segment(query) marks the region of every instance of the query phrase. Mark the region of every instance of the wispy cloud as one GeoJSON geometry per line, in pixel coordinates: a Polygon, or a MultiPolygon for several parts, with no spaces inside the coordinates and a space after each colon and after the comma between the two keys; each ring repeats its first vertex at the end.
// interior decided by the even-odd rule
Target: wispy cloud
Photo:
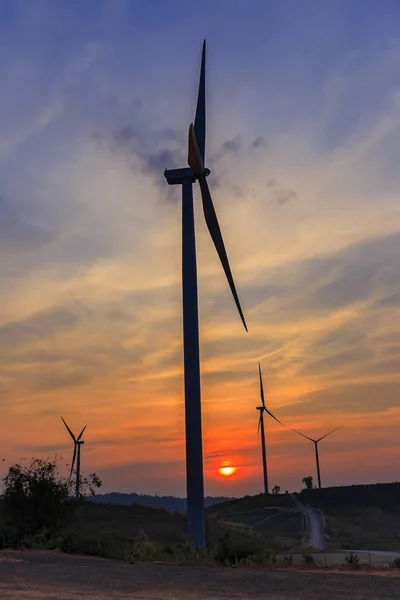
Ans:
{"type": "MultiPolygon", "coordinates": [[[[257,427],[257,362],[262,361],[268,405],[287,425],[313,432],[344,424],[339,450],[333,439],[324,446],[325,481],[336,484],[351,481],[362,460],[372,466],[358,475],[372,480],[394,477],[389,465],[400,417],[396,402],[400,356],[399,303],[400,178],[395,156],[400,134],[400,85],[397,67],[400,47],[388,23],[374,13],[380,48],[374,47],[360,24],[352,31],[342,3],[335,6],[330,27],[317,7],[286,13],[279,2],[270,7],[269,36],[241,1],[234,12],[212,6],[216,31],[205,28],[209,42],[207,161],[211,171],[209,182],[250,332],[245,336],[205,224],[195,190],[200,308],[204,437],[207,493],[223,493],[226,482],[215,476],[220,460],[233,460],[239,468],[230,493],[250,493],[260,490],[257,427]],[[342,32],[341,43],[325,34],[329,29],[342,32]]],[[[19,459],[22,452],[64,451],[66,442],[59,415],[88,424],[84,465],[104,477],[107,488],[164,493],[184,493],[184,421],[182,368],[180,188],[166,185],[163,170],[186,165],[187,126],[193,119],[198,72],[195,37],[200,33],[190,14],[166,36],[164,29],[123,3],[117,8],[101,2],[97,11],[81,21],[74,8],[61,1],[59,8],[18,11],[4,43],[12,64],[0,61],[6,91],[0,100],[0,256],[2,271],[0,322],[0,404],[2,433],[8,460],[19,459]],[[75,35],[54,34],[57,11],[68,20],[75,35]]],[[[272,479],[285,488],[297,487],[312,464],[309,447],[288,430],[268,422],[272,479]]]]}

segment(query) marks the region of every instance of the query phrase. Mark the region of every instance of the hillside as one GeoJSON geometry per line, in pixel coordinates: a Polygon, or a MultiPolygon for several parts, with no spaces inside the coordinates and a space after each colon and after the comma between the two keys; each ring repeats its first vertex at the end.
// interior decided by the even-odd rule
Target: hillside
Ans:
{"type": "MultiPolygon", "coordinates": [[[[306,490],[296,495],[304,505],[319,508],[324,516],[327,550],[347,549],[400,551],[400,483],[359,485],[306,490]]],[[[280,547],[286,550],[294,550],[301,545],[306,524],[299,513],[293,510],[294,504],[289,494],[268,496],[260,495],[230,500],[208,508],[207,515],[222,523],[226,528],[250,532],[272,547],[280,547]]]]}
{"type": "MultiPolygon", "coordinates": [[[[154,508],[163,508],[170,511],[186,512],[187,508],[187,503],[186,498],[171,496],[156,496],[133,493],[125,493],[111,492],[113,493],[98,494],[87,499],[93,502],[106,504],[125,505],[129,506],[136,505],[150,506],[154,508]]],[[[229,497],[205,497],[205,506],[206,508],[213,505],[231,500],[229,497]]]]}
{"type": "Polygon", "coordinates": [[[249,496],[239,499],[233,499],[208,508],[207,513],[210,531],[214,523],[218,523],[230,532],[239,532],[260,541],[270,548],[293,552],[301,549],[304,535],[304,522],[301,514],[294,509],[293,502],[289,494],[279,495],[270,495],[260,494],[256,496],[249,496]]]}
{"type": "Polygon", "coordinates": [[[334,487],[330,487],[319,489],[303,490],[298,494],[299,498],[303,503],[324,508],[334,506],[377,506],[383,508],[396,507],[400,506],[400,483],[396,482],[392,483],[344,486],[334,487]]]}
{"type": "Polygon", "coordinates": [[[325,527],[327,539],[327,547],[333,549],[350,549],[396,551],[400,551],[400,482],[385,484],[359,485],[307,490],[303,490],[298,496],[302,503],[322,509],[325,519],[325,527]]]}

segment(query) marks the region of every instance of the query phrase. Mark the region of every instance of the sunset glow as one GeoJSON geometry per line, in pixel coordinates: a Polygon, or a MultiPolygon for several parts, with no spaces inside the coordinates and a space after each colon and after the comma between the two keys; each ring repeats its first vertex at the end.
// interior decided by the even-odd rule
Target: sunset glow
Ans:
{"type": "Polygon", "coordinates": [[[61,414],[75,433],[87,425],[82,450],[82,475],[95,471],[105,483],[101,491],[186,496],[186,464],[182,321],[182,210],[180,186],[167,185],[163,170],[187,165],[187,130],[196,106],[201,40],[207,37],[207,166],[212,171],[207,179],[249,332],[245,333],[205,222],[198,188],[194,191],[200,332],[202,432],[205,495],[240,496],[262,492],[262,458],[256,406],[260,406],[258,362],[262,365],[266,405],[286,427],[264,414],[270,488],[301,490],[303,476],[316,475],[313,446],[291,430],[317,438],[336,426],[344,428],[320,443],[323,486],[392,481],[398,477],[400,410],[400,172],[395,159],[400,140],[400,102],[398,8],[382,10],[380,2],[367,2],[361,19],[350,18],[352,2],[314,2],[243,0],[194,2],[190,11],[172,8],[168,2],[132,2],[10,1],[2,31],[0,118],[0,439],[0,477],[20,458],[61,456],[65,476],[73,451],[61,414]]]}
{"type": "Polygon", "coordinates": [[[219,472],[220,474],[227,477],[232,475],[235,473],[236,469],[236,467],[230,466],[220,467],[219,472]]]}

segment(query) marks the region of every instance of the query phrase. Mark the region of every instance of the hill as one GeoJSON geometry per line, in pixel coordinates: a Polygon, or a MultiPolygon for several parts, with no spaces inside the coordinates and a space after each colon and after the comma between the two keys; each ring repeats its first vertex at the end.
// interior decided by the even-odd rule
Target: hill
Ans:
{"type": "Polygon", "coordinates": [[[325,520],[325,529],[328,549],[350,549],[396,551],[400,551],[400,482],[385,484],[358,485],[307,490],[303,490],[298,496],[302,503],[322,509],[325,520]]]}
{"type": "Polygon", "coordinates": [[[290,494],[276,495],[270,495],[260,494],[255,496],[246,496],[240,499],[229,500],[210,507],[206,510],[210,530],[214,527],[213,523],[218,523],[226,530],[232,532],[238,532],[258,540],[270,548],[291,552],[301,549],[304,536],[304,524],[302,515],[295,508],[290,494]]]}
{"type": "MultiPolygon", "coordinates": [[[[170,511],[186,512],[187,508],[187,503],[186,498],[171,496],[156,496],[133,493],[125,493],[111,492],[113,493],[98,494],[87,499],[93,502],[106,504],[125,505],[138,505],[149,506],[155,508],[163,508],[170,511]]],[[[213,505],[231,500],[229,497],[205,497],[205,506],[206,508],[213,505]]]]}
{"type": "MultiPolygon", "coordinates": [[[[322,512],[325,524],[326,546],[327,550],[347,549],[400,551],[400,483],[396,483],[346,486],[305,490],[296,495],[302,504],[317,508],[322,512]]],[[[279,546],[287,550],[294,550],[301,546],[304,530],[307,525],[300,513],[296,512],[290,494],[265,496],[261,494],[256,496],[247,496],[243,498],[230,500],[208,508],[207,515],[221,522],[228,529],[247,530],[273,547],[279,546]]]]}
{"type": "Polygon", "coordinates": [[[318,489],[302,490],[298,496],[303,503],[324,508],[334,506],[378,506],[382,508],[396,507],[400,505],[400,483],[394,482],[392,483],[343,486],[318,489]]]}

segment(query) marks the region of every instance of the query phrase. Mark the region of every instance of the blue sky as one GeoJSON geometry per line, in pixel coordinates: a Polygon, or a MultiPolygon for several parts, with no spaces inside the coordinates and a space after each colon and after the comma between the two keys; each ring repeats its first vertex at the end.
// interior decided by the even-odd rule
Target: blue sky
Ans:
{"type": "MultiPolygon", "coordinates": [[[[103,476],[106,490],[184,494],[185,485],[182,380],[179,189],[166,186],[163,168],[185,165],[187,130],[194,113],[202,39],[207,38],[207,153],[211,187],[250,332],[244,337],[199,209],[197,215],[203,382],[204,443],[207,493],[257,493],[262,485],[257,434],[257,362],[262,362],[269,405],[287,425],[316,437],[339,425],[347,426],[320,446],[325,483],[392,481],[396,474],[400,347],[400,272],[398,266],[400,235],[398,145],[400,140],[399,5],[394,1],[315,2],[223,0],[205,3],[144,1],[30,2],[2,1],[0,15],[2,93],[0,100],[0,253],[2,280],[0,295],[0,429],[7,445],[6,465],[26,455],[69,451],[60,413],[76,430],[88,423],[82,464],[103,476]],[[220,462],[229,460],[239,468],[230,480],[217,476],[220,462]],[[28,433],[19,434],[21,420],[33,423],[28,433]]],[[[291,490],[299,487],[303,476],[313,472],[312,449],[299,437],[270,423],[268,427],[271,481],[291,490]]]]}

